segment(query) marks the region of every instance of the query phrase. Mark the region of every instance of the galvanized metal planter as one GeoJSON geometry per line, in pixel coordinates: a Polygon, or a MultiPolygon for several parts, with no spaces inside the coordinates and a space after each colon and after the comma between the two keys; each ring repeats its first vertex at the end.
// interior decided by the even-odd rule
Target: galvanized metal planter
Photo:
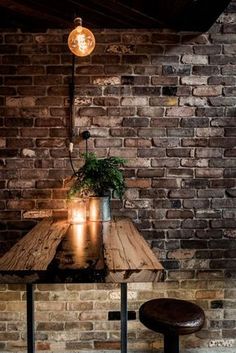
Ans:
{"type": "Polygon", "coordinates": [[[88,219],[91,221],[110,221],[111,219],[110,203],[110,199],[109,196],[104,196],[106,197],[90,197],[88,203],[88,219]]]}

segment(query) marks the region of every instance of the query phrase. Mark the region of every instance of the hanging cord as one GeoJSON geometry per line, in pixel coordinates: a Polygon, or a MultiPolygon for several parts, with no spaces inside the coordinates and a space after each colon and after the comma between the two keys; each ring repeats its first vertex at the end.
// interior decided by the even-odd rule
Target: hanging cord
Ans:
{"type": "Polygon", "coordinates": [[[72,65],[71,78],[69,84],[69,115],[70,119],[69,126],[69,135],[70,143],[73,143],[74,131],[74,103],[75,81],[75,55],[72,55],[72,65]]]}
{"type": "MultiPolygon", "coordinates": [[[[74,174],[74,176],[78,176],[73,164],[72,154],[73,150],[74,130],[74,125],[75,101],[75,97],[74,99],[75,93],[75,55],[73,55],[72,58],[72,72],[71,79],[69,85],[69,158],[70,164],[74,174]]],[[[85,140],[86,144],[86,148],[85,157],[87,160],[88,150],[88,140],[90,137],[90,132],[88,131],[83,131],[82,134],[82,138],[85,140]]]]}
{"type": "Polygon", "coordinates": [[[73,164],[72,157],[73,148],[74,128],[74,99],[75,85],[74,80],[75,82],[75,55],[73,55],[72,58],[72,68],[71,79],[69,85],[69,158],[72,170],[73,170],[74,175],[76,175],[76,172],[73,164]]]}
{"type": "MultiPolygon", "coordinates": [[[[85,146],[85,160],[87,159],[88,153],[88,140],[90,137],[90,132],[86,130],[82,132],[82,137],[85,141],[86,145],[85,146]]],[[[74,175],[74,176],[78,176],[78,172],[76,172],[76,171],[73,164],[72,155],[72,150],[71,152],[69,148],[69,158],[70,162],[74,175]]]]}
{"type": "Polygon", "coordinates": [[[69,158],[72,170],[73,170],[74,176],[77,176],[77,173],[74,167],[72,157],[72,153],[69,149],[69,158]]]}

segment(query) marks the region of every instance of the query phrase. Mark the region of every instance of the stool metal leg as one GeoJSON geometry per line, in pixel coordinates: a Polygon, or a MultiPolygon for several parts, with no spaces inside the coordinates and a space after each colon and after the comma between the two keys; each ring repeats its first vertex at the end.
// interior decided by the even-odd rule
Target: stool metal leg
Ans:
{"type": "Polygon", "coordinates": [[[127,353],[127,322],[128,318],[127,301],[127,283],[121,283],[121,353],[127,353]]]}
{"type": "Polygon", "coordinates": [[[166,335],[168,334],[164,335],[164,353],[179,353],[179,336],[177,335],[166,335]]]}
{"type": "Polygon", "coordinates": [[[27,310],[27,353],[35,353],[35,344],[34,325],[34,298],[33,285],[31,284],[27,284],[26,287],[27,310]]]}

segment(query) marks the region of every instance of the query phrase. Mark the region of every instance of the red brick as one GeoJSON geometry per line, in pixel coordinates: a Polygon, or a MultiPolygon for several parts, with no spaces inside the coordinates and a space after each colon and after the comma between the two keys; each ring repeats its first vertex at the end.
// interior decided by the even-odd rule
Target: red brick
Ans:
{"type": "Polygon", "coordinates": [[[34,145],[33,141],[31,139],[15,138],[8,138],[6,142],[7,142],[7,147],[10,148],[22,148],[33,147],[34,145]]]}
{"type": "Polygon", "coordinates": [[[2,63],[5,64],[12,64],[16,65],[25,64],[30,64],[30,57],[29,57],[25,55],[4,55],[2,58],[2,63]]]}
{"type": "Polygon", "coordinates": [[[151,141],[146,139],[132,138],[128,138],[130,139],[125,139],[124,143],[125,147],[150,147],[151,145],[151,141]]]}
{"type": "MultiPolygon", "coordinates": [[[[42,118],[43,119],[40,118],[36,119],[35,126],[38,127],[62,127],[66,124],[64,124],[64,120],[61,118],[52,118],[48,119],[42,118]]],[[[27,125],[30,126],[32,125],[27,125]]]]}
{"type": "Polygon", "coordinates": [[[30,76],[8,76],[6,77],[5,78],[5,84],[8,85],[18,86],[21,85],[32,85],[32,77],[30,76]]]}
{"type": "Polygon", "coordinates": [[[27,210],[31,209],[35,207],[35,203],[34,201],[26,200],[19,200],[17,201],[13,200],[9,200],[7,203],[7,207],[10,211],[12,209],[27,210]]]}
{"type": "Polygon", "coordinates": [[[36,142],[36,146],[39,147],[58,147],[56,148],[64,147],[65,145],[65,139],[61,138],[52,138],[50,139],[37,139],[36,142]]]}
{"type": "Polygon", "coordinates": [[[178,219],[193,218],[193,216],[194,216],[192,211],[182,210],[168,210],[166,216],[169,219],[178,219]]]}
{"type": "Polygon", "coordinates": [[[48,201],[37,201],[37,207],[40,209],[50,209],[48,210],[55,209],[60,209],[65,208],[65,201],[59,200],[50,200],[48,201]]]}
{"type": "Polygon", "coordinates": [[[149,179],[142,179],[138,178],[140,179],[130,179],[126,180],[126,187],[131,188],[149,188],[151,185],[151,180],[149,179]]]}

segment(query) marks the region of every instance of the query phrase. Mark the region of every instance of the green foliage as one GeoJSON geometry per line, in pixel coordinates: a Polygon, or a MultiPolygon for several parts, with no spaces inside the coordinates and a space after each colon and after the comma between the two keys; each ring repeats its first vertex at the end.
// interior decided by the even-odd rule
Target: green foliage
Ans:
{"type": "Polygon", "coordinates": [[[118,197],[121,198],[124,192],[124,179],[123,174],[119,167],[125,163],[124,159],[116,157],[110,157],[102,159],[98,159],[94,153],[90,153],[83,155],[85,158],[85,164],[77,171],[76,175],[76,179],[74,184],[69,191],[68,197],[78,196],[82,197],[87,196],[104,196],[110,191],[108,190],[113,190],[118,197]]]}

